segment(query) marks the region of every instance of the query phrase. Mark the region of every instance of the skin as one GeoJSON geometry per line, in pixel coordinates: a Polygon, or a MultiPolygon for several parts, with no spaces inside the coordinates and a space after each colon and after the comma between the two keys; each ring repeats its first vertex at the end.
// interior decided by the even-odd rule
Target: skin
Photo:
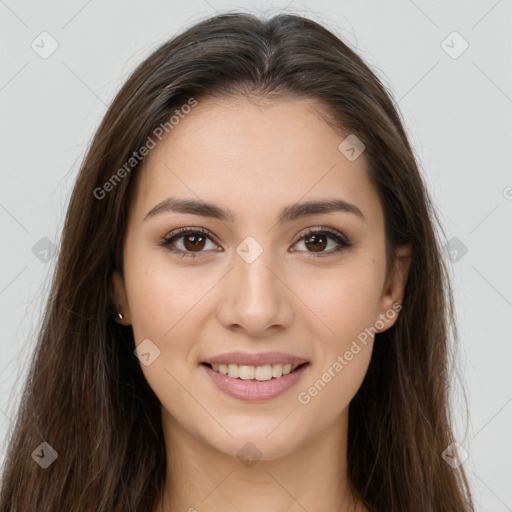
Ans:
{"type": "MultiPolygon", "coordinates": [[[[161,352],[148,367],[140,363],[145,376],[161,403],[168,469],[165,486],[156,511],[201,511],[298,512],[367,510],[360,503],[354,504],[347,483],[347,454],[348,406],[365,377],[375,337],[371,335],[358,353],[307,404],[299,403],[298,394],[307,390],[349,349],[358,335],[384,317],[380,332],[392,327],[399,314],[385,316],[394,303],[401,303],[410,263],[410,249],[404,246],[392,272],[386,277],[384,214],[377,195],[367,176],[365,154],[350,162],[337,148],[345,136],[335,133],[319,114],[320,105],[310,100],[249,101],[243,98],[228,101],[204,99],[150,152],[138,177],[129,215],[124,250],[124,277],[117,272],[112,277],[116,304],[125,317],[118,322],[132,326],[136,345],[148,337],[161,352]],[[281,351],[306,358],[311,365],[296,385],[275,399],[252,403],[232,398],[218,389],[199,362],[234,349],[251,353],[281,351]],[[234,211],[237,220],[229,221],[169,211],[144,219],[148,211],[169,196],[203,200],[234,211]],[[358,206],[367,221],[347,212],[313,214],[281,225],[276,222],[281,209],[294,203],[328,198],[341,199],[358,206]],[[197,258],[180,257],[158,243],[179,227],[205,227],[216,236],[194,251],[197,258]],[[354,245],[339,252],[319,257],[310,236],[299,236],[307,228],[319,228],[325,225],[345,235],[354,245]],[[235,250],[247,236],[253,237],[264,250],[256,260],[248,264],[235,250]],[[262,458],[249,468],[236,454],[248,441],[257,447],[262,458]]],[[[174,241],[175,250],[194,252],[193,235],[174,241]]],[[[318,251],[329,254],[339,243],[328,237],[318,251]]]]}

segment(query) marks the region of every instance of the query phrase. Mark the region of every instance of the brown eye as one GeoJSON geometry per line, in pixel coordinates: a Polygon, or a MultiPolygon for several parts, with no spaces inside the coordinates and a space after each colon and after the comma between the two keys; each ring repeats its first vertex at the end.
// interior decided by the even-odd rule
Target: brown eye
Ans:
{"type": "Polygon", "coordinates": [[[213,235],[203,228],[182,228],[175,231],[164,238],[160,244],[165,247],[171,252],[179,254],[183,257],[199,257],[203,252],[207,252],[207,245],[209,241],[212,245],[211,249],[215,249],[217,246],[213,241],[213,235]]]}
{"type": "Polygon", "coordinates": [[[200,251],[204,248],[205,244],[206,238],[205,236],[200,236],[193,234],[189,235],[186,235],[182,237],[184,241],[183,245],[184,245],[185,249],[189,251],[200,251]]]}
{"type": "Polygon", "coordinates": [[[303,252],[308,256],[316,256],[320,257],[333,255],[345,249],[350,248],[353,244],[342,234],[329,228],[324,228],[320,229],[308,229],[297,242],[297,244],[304,244],[305,249],[298,252],[303,252]]]}
{"type": "MultiPolygon", "coordinates": [[[[203,228],[182,228],[175,231],[164,238],[160,244],[165,247],[171,252],[181,255],[183,257],[198,257],[204,252],[208,252],[208,241],[212,244],[211,250],[218,250],[218,247],[214,241],[214,236],[207,230],[203,228]]],[[[299,250],[309,256],[328,256],[333,255],[345,249],[350,248],[353,244],[342,234],[329,228],[321,229],[309,229],[295,244],[303,243],[306,250],[299,250]]]]}
{"type": "Polygon", "coordinates": [[[313,252],[322,252],[327,245],[327,237],[322,234],[313,234],[305,238],[305,246],[313,252]]]}

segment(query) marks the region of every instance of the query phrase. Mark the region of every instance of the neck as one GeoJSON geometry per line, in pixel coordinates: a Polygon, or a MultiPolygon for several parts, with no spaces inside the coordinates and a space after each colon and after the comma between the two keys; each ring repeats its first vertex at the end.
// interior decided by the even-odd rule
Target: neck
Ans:
{"type": "MultiPolygon", "coordinates": [[[[177,423],[163,410],[163,421],[167,460],[167,471],[165,485],[155,512],[169,512],[179,510],[193,512],[202,510],[232,512],[243,510],[247,512],[280,512],[284,510],[291,512],[331,512],[363,512],[367,510],[353,497],[348,484],[346,458],[348,410],[326,431],[320,432],[316,438],[305,441],[292,452],[278,456],[266,455],[254,444],[248,444],[246,440],[239,440],[240,449],[233,455],[221,451],[195,437],[177,423]]],[[[275,453],[268,443],[264,449],[268,454],[275,453]]]]}

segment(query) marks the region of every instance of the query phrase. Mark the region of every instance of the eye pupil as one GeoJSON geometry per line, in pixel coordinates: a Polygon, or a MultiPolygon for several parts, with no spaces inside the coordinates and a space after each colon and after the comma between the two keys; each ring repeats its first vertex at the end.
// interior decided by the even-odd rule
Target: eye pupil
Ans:
{"type": "Polygon", "coordinates": [[[310,240],[314,240],[313,245],[314,250],[311,252],[320,252],[324,250],[326,245],[326,241],[327,237],[325,235],[317,234],[312,234],[306,239],[305,243],[308,248],[309,250],[309,248],[308,244],[310,240]],[[321,242],[318,241],[321,240],[321,242]]]}
{"type": "Polygon", "coordinates": [[[187,250],[191,250],[194,251],[194,249],[199,249],[199,251],[203,249],[206,238],[205,236],[199,235],[192,234],[184,236],[184,245],[187,250]],[[195,240],[190,246],[189,244],[190,239],[194,239],[195,240]]]}

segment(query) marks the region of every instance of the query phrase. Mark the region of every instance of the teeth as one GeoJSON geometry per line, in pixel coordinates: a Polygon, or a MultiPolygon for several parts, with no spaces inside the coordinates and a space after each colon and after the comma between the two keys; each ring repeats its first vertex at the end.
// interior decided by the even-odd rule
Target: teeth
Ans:
{"type": "Polygon", "coordinates": [[[251,366],[232,364],[212,364],[212,369],[215,371],[233,378],[239,378],[243,380],[253,380],[264,381],[280,377],[288,374],[295,370],[300,364],[280,364],[257,366],[251,366]]]}
{"type": "Polygon", "coordinates": [[[276,365],[272,365],[272,377],[280,377],[283,373],[283,365],[281,364],[274,364],[276,365]]]}
{"type": "MultiPolygon", "coordinates": [[[[228,376],[235,378],[238,378],[239,376],[239,370],[238,365],[233,364],[229,364],[228,366],[227,364],[227,372],[228,376]]],[[[250,377],[248,378],[254,378],[252,377],[254,376],[250,377]]],[[[224,372],[225,371],[221,372],[224,373],[224,372]]]]}

